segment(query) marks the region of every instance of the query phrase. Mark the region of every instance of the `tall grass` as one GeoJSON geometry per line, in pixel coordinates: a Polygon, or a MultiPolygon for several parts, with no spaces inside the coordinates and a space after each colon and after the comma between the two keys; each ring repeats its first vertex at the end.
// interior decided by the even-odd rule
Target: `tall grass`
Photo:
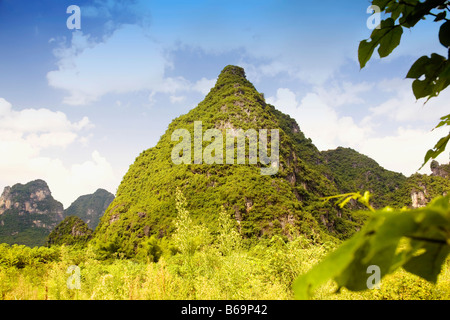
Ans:
{"type": "MultiPolygon", "coordinates": [[[[322,245],[316,245],[299,236],[296,240],[286,243],[276,237],[271,241],[263,242],[250,249],[240,249],[225,255],[213,246],[207,246],[197,251],[188,259],[180,253],[161,257],[158,262],[140,262],[122,259],[99,260],[90,249],[76,249],[64,247],[52,249],[58,251],[58,258],[48,261],[37,261],[31,260],[19,266],[0,264],[0,298],[5,299],[38,299],[65,300],[72,299],[95,300],[112,299],[131,300],[154,299],[245,299],[293,299],[291,284],[298,275],[308,270],[333,248],[322,245]],[[80,289],[69,289],[67,285],[68,274],[66,269],[73,264],[80,266],[80,289]]],[[[450,299],[450,261],[447,261],[435,286],[402,270],[382,279],[380,289],[352,292],[344,289],[339,293],[332,293],[336,286],[331,282],[325,285],[316,292],[315,299],[450,299]]],[[[12,247],[7,250],[15,251],[12,247]]]]}

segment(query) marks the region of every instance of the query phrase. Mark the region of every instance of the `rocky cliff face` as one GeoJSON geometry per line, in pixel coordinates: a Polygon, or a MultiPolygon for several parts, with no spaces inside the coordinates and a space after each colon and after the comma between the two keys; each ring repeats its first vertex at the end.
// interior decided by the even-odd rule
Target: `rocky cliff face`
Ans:
{"type": "MultiPolygon", "coordinates": [[[[450,190],[450,164],[444,164],[440,165],[437,161],[433,160],[430,165],[431,170],[432,174],[428,176],[423,174],[419,180],[416,176],[415,182],[411,188],[411,206],[414,208],[424,207],[430,200],[437,196],[442,195],[446,195],[450,190]]],[[[409,179],[414,181],[414,175],[409,179]]]]}
{"type": "Polygon", "coordinates": [[[443,178],[447,178],[450,179],[450,164],[444,164],[440,165],[438,161],[433,160],[430,166],[432,173],[433,176],[439,176],[443,178]]]}
{"type": "Polygon", "coordinates": [[[63,205],[52,197],[50,190],[46,182],[42,180],[35,180],[24,185],[20,184],[5,188],[0,198],[0,243],[3,242],[11,244],[23,244],[32,246],[37,245],[44,245],[46,237],[55,226],[63,220],[63,205]]]}
{"type": "Polygon", "coordinates": [[[422,190],[416,190],[416,189],[411,191],[411,198],[412,208],[414,208],[425,207],[428,202],[429,202],[427,198],[428,194],[425,186],[424,185],[422,190]]]}

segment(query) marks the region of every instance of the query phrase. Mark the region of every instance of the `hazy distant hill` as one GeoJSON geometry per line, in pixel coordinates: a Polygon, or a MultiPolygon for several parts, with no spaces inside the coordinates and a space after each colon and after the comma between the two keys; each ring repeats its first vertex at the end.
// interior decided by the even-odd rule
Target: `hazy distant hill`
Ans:
{"type": "Polygon", "coordinates": [[[97,189],[93,194],[83,195],[77,198],[64,212],[64,216],[76,216],[80,218],[93,230],[97,227],[100,219],[104,213],[106,209],[113,200],[115,195],[103,189],[97,189]]]}
{"type": "Polygon", "coordinates": [[[407,178],[403,174],[387,170],[381,166],[374,160],[350,148],[337,147],[339,148],[322,152],[326,162],[333,174],[335,181],[340,193],[356,192],[357,191],[361,192],[368,191],[372,194],[371,201],[372,205],[376,207],[383,207],[388,205],[388,194],[404,186],[407,178]]]}
{"type": "Polygon", "coordinates": [[[63,220],[63,205],[53,198],[46,182],[42,180],[37,180],[24,184],[16,184],[11,187],[5,187],[0,199],[0,243],[19,244],[23,244],[31,246],[37,246],[44,245],[47,236],[56,225],[63,220]]]}

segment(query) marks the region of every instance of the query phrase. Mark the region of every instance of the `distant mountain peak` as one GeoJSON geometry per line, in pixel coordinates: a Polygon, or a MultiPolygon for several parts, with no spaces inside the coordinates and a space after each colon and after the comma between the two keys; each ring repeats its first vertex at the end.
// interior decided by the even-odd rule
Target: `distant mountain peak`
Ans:
{"type": "Polygon", "coordinates": [[[45,238],[48,234],[63,218],[63,205],[52,197],[48,184],[43,180],[39,179],[24,184],[18,183],[10,187],[5,187],[0,199],[0,242],[23,244],[32,246],[44,244],[45,238]]]}
{"type": "MultiPolygon", "coordinates": [[[[113,247],[129,256],[134,254],[134,248],[147,237],[154,235],[161,237],[170,235],[174,229],[173,221],[176,216],[175,191],[177,187],[181,189],[187,200],[192,217],[213,229],[221,206],[238,221],[240,233],[246,238],[270,237],[275,234],[281,234],[289,238],[298,232],[314,238],[318,235],[328,236],[328,232],[345,235],[355,229],[345,216],[338,224],[331,220],[337,215],[330,212],[326,227],[321,226],[319,215],[326,211],[307,212],[306,208],[325,195],[335,194],[337,189],[331,180],[320,153],[310,140],[306,139],[295,120],[277,110],[265,101],[263,95],[247,80],[244,69],[238,66],[228,65],[220,72],[215,85],[201,102],[187,113],[174,119],[155,147],[145,150],[138,156],[125,175],[117,191],[116,197],[105,212],[95,232],[94,241],[100,246],[113,247]],[[212,164],[207,164],[203,161],[193,162],[192,157],[185,161],[177,163],[173,161],[173,150],[187,140],[187,148],[182,149],[183,156],[193,150],[194,160],[196,151],[201,155],[223,154],[212,164]],[[244,156],[239,158],[237,148],[239,135],[245,132],[250,136],[254,133],[259,146],[259,156],[250,155],[250,138],[244,138],[244,156]],[[261,162],[261,150],[272,150],[273,145],[277,145],[279,132],[279,157],[268,164],[261,162]],[[261,170],[274,166],[279,169],[274,175],[264,176],[261,170]],[[208,131],[214,133],[214,142],[218,142],[211,153],[212,139],[206,137],[208,131]],[[270,147],[266,136],[261,148],[261,135],[270,132],[270,147]],[[175,130],[183,132],[182,139],[173,140],[175,130]],[[204,139],[195,146],[196,133],[204,139]],[[272,129],[275,133],[276,139],[272,139],[272,129]],[[227,154],[231,154],[229,162],[227,154]]],[[[330,205],[329,212],[335,210],[330,205]]]]}
{"type": "Polygon", "coordinates": [[[89,228],[93,230],[97,227],[98,223],[104,212],[108,206],[114,199],[114,195],[106,190],[102,189],[98,189],[92,194],[82,195],[75,200],[64,212],[65,216],[76,216],[80,218],[85,221],[89,228]]]}
{"type": "Polygon", "coordinates": [[[230,75],[244,78],[245,80],[246,78],[245,70],[241,67],[232,65],[228,65],[223,69],[219,75],[218,79],[221,79],[221,77],[226,77],[224,76],[230,75]]]}

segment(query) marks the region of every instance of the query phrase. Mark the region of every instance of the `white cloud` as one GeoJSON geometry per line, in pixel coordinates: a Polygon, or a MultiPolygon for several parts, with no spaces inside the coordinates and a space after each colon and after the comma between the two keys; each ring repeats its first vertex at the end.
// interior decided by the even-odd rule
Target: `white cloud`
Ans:
{"type": "MultiPolygon", "coordinates": [[[[270,97],[266,100],[275,106],[281,111],[290,115],[295,119],[306,136],[311,138],[313,142],[320,150],[333,149],[339,146],[350,147],[372,158],[387,169],[403,173],[407,176],[416,172],[422,163],[427,150],[432,148],[439,139],[449,133],[446,127],[430,131],[436,125],[439,117],[448,113],[449,92],[444,92],[437,98],[431,99],[424,107],[422,102],[416,102],[411,92],[410,84],[405,84],[396,79],[382,81],[377,87],[367,84],[357,85],[345,84],[337,88],[321,86],[316,88],[299,99],[296,94],[289,89],[283,88],[278,89],[275,97],[270,97]],[[376,106],[367,110],[368,115],[361,122],[356,122],[353,117],[340,114],[339,106],[353,103],[357,106],[365,101],[360,96],[371,88],[381,91],[387,96],[387,100],[376,106]],[[392,128],[390,133],[385,131],[387,127],[392,128]],[[418,124],[412,128],[413,122],[418,124]]],[[[437,160],[444,163],[448,162],[447,154],[441,154],[437,160]]],[[[429,174],[430,170],[427,164],[420,172],[429,174]]]]}
{"type": "Polygon", "coordinates": [[[336,84],[330,87],[318,86],[314,88],[317,93],[326,103],[335,107],[351,104],[361,104],[365,102],[364,98],[360,95],[370,90],[374,86],[371,84],[366,82],[356,83],[356,84],[349,82],[341,82],[343,83],[336,84]]]}
{"type": "Polygon", "coordinates": [[[440,117],[448,113],[448,101],[450,101],[450,91],[444,91],[437,97],[431,99],[424,105],[425,100],[423,99],[416,101],[411,88],[411,82],[403,79],[396,78],[381,81],[376,88],[384,94],[391,93],[392,97],[377,106],[370,108],[371,113],[365,121],[378,121],[387,119],[398,122],[405,123],[418,122],[430,124],[436,124],[440,117]]]}
{"type": "MultiPolygon", "coordinates": [[[[423,162],[427,150],[432,148],[439,139],[449,133],[447,128],[441,128],[431,131],[399,127],[395,134],[381,137],[373,137],[366,140],[362,143],[358,145],[358,151],[374,159],[385,168],[391,170],[402,173],[408,176],[416,172],[423,162]]],[[[448,163],[448,158],[447,153],[445,152],[436,159],[442,163],[448,163]]],[[[424,173],[430,173],[429,163],[419,172],[424,173]]]]}
{"type": "Polygon", "coordinates": [[[192,89],[201,93],[204,95],[208,94],[211,88],[214,87],[215,84],[217,80],[216,78],[212,79],[209,79],[203,78],[199,80],[192,86],[192,89]]]}
{"type": "Polygon", "coordinates": [[[79,122],[73,122],[69,121],[64,113],[43,108],[39,109],[24,109],[20,111],[13,110],[11,104],[4,99],[0,97],[0,142],[11,147],[14,143],[19,146],[26,145],[31,149],[35,149],[38,151],[43,148],[52,147],[66,147],[75,141],[78,136],[77,132],[86,129],[94,127],[87,117],[83,117],[79,122]]]}
{"type": "Polygon", "coordinates": [[[276,106],[281,110],[290,111],[294,111],[296,110],[298,106],[298,102],[297,102],[295,93],[290,90],[291,89],[285,88],[279,88],[277,91],[276,97],[269,97],[267,98],[267,102],[276,106]]]}
{"type": "Polygon", "coordinates": [[[102,187],[114,192],[119,182],[111,166],[105,158],[100,155],[98,151],[93,151],[90,159],[77,164],[68,165],[59,158],[46,156],[45,150],[51,147],[60,150],[72,147],[77,142],[85,146],[91,135],[83,134],[93,126],[86,116],[77,122],[71,122],[63,112],[56,112],[46,109],[26,109],[16,112],[8,101],[0,97],[0,149],[2,153],[0,159],[0,186],[12,185],[16,183],[24,183],[38,178],[46,180],[55,198],[63,203],[66,207],[80,195],[95,191],[98,187],[102,187]]]}
{"type": "Polygon", "coordinates": [[[143,90],[154,90],[160,88],[163,81],[165,68],[169,64],[164,56],[162,48],[154,41],[147,36],[141,27],[134,25],[122,25],[101,42],[94,42],[89,35],[84,35],[80,32],[74,32],[70,47],[61,47],[53,52],[58,59],[58,70],[50,71],[47,75],[49,85],[66,91],[70,94],[64,98],[64,103],[72,105],[83,105],[97,100],[107,93],[125,93],[143,90]]]}
{"type": "Polygon", "coordinates": [[[185,101],[186,97],[184,96],[173,96],[173,95],[169,97],[171,103],[180,103],[184,101],[185,101]]]}
{"type": "Polygon", "coordinates": [[[62,102],[71,105],[85,105],[96,101],[108,93],[127,93],[145,90],[149,91],[149,101],[153,102],[154,94],[159,92],[172,95],[171,100],[175,99],[175,93],[182,91],[196,91],[207,94],[214,85],[216,80],[203,78],[193,83],[182,77],[165,77],[165,69],[173,66],[166,56],[161,43],[155,41],[148,36],[145,29],[137,25],[122,24],[109,35],[104,37],[102,41],[98,42],[92,39],[91,35],[85,35],[80,31],[74,32],[69,46],[62,46],[54,50],[54,54],[58,59],[58,69],[47,73],[47,79],[50,86],[64,90],[69,93],[62,102]]]}
{"type": "Polygon", "coordinates": [[[324,97],[323,93],[327,90],[317,88],[312,92],[307,94],[298,102],[295,93],[286,88],[281,88],[277,90],[276,98],[270,97],[266,100],[277,107],[277,109],[290,115],[297,121],[301,129],[307,137],[311,138],[314,144],[321,150],[332,149],[338,146],[348,146],[356,144],[365,139],[371,131],[371,127],[358,125],[351,116],[343,116],[339,115],[335,108],[344,101],[359,101],[355,96],[351,96],[345,90],[339,93],[335,92],[335,97],[331,96],[332,92],[328,92],[324,97]],[[329,103],[335,101],[335,106],[329,103]]]}

